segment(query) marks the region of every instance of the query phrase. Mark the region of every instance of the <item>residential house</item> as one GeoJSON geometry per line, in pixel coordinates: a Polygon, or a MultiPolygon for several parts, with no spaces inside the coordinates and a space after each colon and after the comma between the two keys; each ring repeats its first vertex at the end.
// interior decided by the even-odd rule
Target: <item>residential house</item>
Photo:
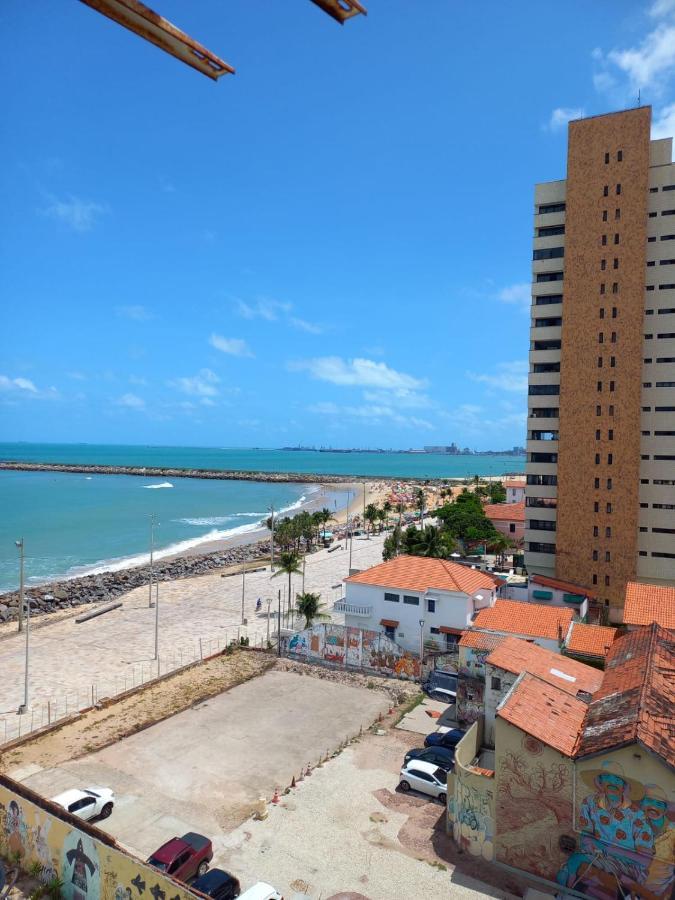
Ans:
{"type": "Polygon", "coordinates": [[[524,501],[513,503],[486,504],[483,508],[485,515],[499,532],[512,541],[514,545],[521,546],[524,536],[525,510],[524,501]]]}
{"type": "Polygon", "coordinates": [[[456,703],[456,720],[465,725],[471,724],[484,715],[485,661],[491,652],[506,638],[502,635],[470,629],[463,634],[459,641],[458,677],[456,703]]]}
{"type": "Polygon", "coordinates": [[[559,653],[574,616],[573,609],[503,599],[499,599],[489,608],[481,610],[471,624],[473,629],[520,637],[559,653]]]}
{"type": "Polygon", "coordinates": [[[506,504],[524,503],[526,483],[525,480],[508,479],[503,482],[506,493],[506,504]]]}
{"type": "Polygon", "coordinates": [[[628,626],[629,630],[655,622],[665,628],[675,629],[675,586],[660,585],[634,582],[627,582],[623,620],[624,625],[628,626]]]}
{"type": "Polygon", "coordinates": [[[571,696],[590,695],[599,688],[602,682],[602,671],[515,637],[508,637],[503,639],[485,660],[484,724],[484,739],[487,746],[494,747],[495,721],[497,708],[522,672],[527,672],[553,685],[571,696]]]}
{"type": "Polygon", "coordinates": [[[574,621],[571,625],[566,638],[563,650],[563,654],[574,658],[580,661],[603,668],[610,648],[618,634],[618,629],[611,627],[589,624],[574,621]]]}
{"type": "Polygon", "coordinates": [[[344,612],[346,625],[368,630],[382,631],[406,649],[419,654],[421,646],[433,644],[438,650],[455,649],[462,633],[469,627],[476,612],[487,609],[495,603],[500,580],[488,573],[445,560],[412,556],[400,556],[345,579],[345,598],[334,606],[335,611],[344,612]]]}

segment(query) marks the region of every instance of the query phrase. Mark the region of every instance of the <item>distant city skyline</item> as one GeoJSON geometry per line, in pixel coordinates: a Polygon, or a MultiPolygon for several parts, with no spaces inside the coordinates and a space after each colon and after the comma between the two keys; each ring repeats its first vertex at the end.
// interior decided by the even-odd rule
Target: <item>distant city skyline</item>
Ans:
{"type": "Polygon", "coordinates": [[[480,15],[469,5],[426,4],[424,10],[401,0],[370,0],[368,12],[341,28],[308,2],[289,12],[283,3],[162,0],[161,13],[237,67],[237,74],[213,83],[79,3],[48,12],[39,30],[29,5],[10,2],[1,13],[9,41],[0,70],[13,89],[5,100],[12,133],[2,148],[3,242],[0,251],[3,327],[0,333],[0,440],[242,446],[424,447],[452,442],[481,451],[525,444],[533,181],[565,170],[565,124],[572,118],[635,105],[638,94],[654,107],[653,137],[675,132],[675,3],[569,3],[564,17],[531,1],[510,10],[491,0],[480,15]],[[26,70],[24,55],[29,44],[41,71],[26,70]],[[554,44],[537,41],[543,29],[557,35],[554,44]],[[477,46],[491,68],[476,65],[477,46]],[[531,79],[538,66],[547,78],[531,79]]]}

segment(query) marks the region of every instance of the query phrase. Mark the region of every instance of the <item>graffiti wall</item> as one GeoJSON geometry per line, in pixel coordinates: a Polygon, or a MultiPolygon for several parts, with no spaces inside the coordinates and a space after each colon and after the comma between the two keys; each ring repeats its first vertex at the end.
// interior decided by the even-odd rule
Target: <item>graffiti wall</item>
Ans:
{"type": "Polygon", "coordinates": [[[480,752],[482,740],[482,727],[479,719],[471,727],[456,749],[454,772],[454,792],[448,804],[448,828],[458,846],[464,851],[487,860],[492,860],[494,856],[494,830],[495,818],[494,777],[483,770],[476,769],[471,765],[480,752]]]}
{"type": "Polygon", "coordinates": [[[469,677],[460,673],[458,678],[456,704],[457,720],[464,724],[471,724],[484,714],[484,695],[485,683],[482,678],[469,677]]]}
{"type": "Polygon", "coordinates": [[[330,623],[321,623],[303,631],[297,632],[289,638],[286,647],[288,655],[304,661],[317,661],[339,666],[370,669],[376,672],[404,678],[418,678],[420,671],[419,658],[402,648],[381,632],[330,623]]]}
{"type": "Polygon", "coordinates": [[[490,654],[491,650],[460,646],[459,649],[459,672],[470,677],[484,677],[485,671],[485,660],[490,654]]]}
{"type": "Polygon", "coordinates": [[[573,822],[573,763],[570,759],[497,717],[496,724],[496,860],[553,881],[567,857],[561,847],[561,838],[572,834],[573,822]]]}
{"type": "Polygon", "coordinates": [[[187,900],[194,897],[191,893],[117,847],[111,838],[108,842],[93,828],[84,823],[78,828],[41,807],[39,798],[23,787],[15,786],[11,780],[0,776],[0,854],[11,859],[14,855],[21,858],[21,866],[26,869],[34,863],[41,865],[41,878],[45,883],[57,877],[63,882],[61,896],[71,900],[135,900],[141,897],[156,900],[187,900]]]}
{"type": "Polygon", "coordinates": [[[558,883],[603,900],[628,895],[649,898],[671,898],[675,885],[675,775],[657,760],[638,747],[634,746],[603,756],[578,762],[576,768],[575,844],[556,875],[558,883]]]}

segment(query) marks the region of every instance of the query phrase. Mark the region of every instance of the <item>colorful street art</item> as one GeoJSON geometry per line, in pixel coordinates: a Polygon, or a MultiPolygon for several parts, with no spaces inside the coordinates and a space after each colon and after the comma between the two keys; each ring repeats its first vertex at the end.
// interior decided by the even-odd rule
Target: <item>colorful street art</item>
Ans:
{"type": "Polygon", "coordinates": [[[371,670],[384,674],[413,679],[419,677],[419,659],[406,651],[381,632],[329,623],[321,623],[303,631],[293,634],[288,640],[287,651],[290,656],[303,660],[322,662],[340,666],[371,670]]]}
{"type": "Polygon", "coordinates": [[[471,724],[484,714],[484,699],[485,683],[483,679],[466,676],[460,672],[458,679],[456,700],[457,720],[464,724],[471,724]]]}
{"type": "Polygon", "coordinates": [[[68,822],[42,808],[38,797],[34,803],[26,799],[12,788],[13,782],[2,775],[0,785],[0,857],[20,858],[22,868],[30,868],[34,863],[40,866],[40,878],[45,884],[58,877],[63,883],[61,896],[70,900],[136,900],[142,896],[157,900],[191,900],[192,895],[165,876],[118,848],[103,842],[87,832],[88,826],[84,822],[81,828],[75,828],[68,822]]]}
{"type": "Polygon", "coordinates": [[[558,883],[593,896],[609,900],[620,894],[629,894],[646,898],[663,898],[671,896],[675,882],[675,804],[664,788],[657,784],[642,784],[627,774],[622,764],[616,760],[607,759],[579,773],[578,791],[583,786],[577,817],[577,827],[580,834],[578,845],[556,875],[558,883]]]}

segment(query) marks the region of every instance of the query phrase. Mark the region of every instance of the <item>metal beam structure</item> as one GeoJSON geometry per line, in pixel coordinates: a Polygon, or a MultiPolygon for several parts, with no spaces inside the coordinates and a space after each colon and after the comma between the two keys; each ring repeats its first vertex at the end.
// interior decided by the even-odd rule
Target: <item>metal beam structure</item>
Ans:
{"type": "Polygon", "coordinates": [[[81,2],[114,21],[215,81],[225,74],[234,74],[234,68],[138,0],[79,0],[81,2]]]}
{"type": "Polygon", "coordinates": [[[367,15],[367,11],[363,5],[357,0],[311,0],[321,9],[341,24],[343,24],[348,19],[359,14],[367,15]]]}

